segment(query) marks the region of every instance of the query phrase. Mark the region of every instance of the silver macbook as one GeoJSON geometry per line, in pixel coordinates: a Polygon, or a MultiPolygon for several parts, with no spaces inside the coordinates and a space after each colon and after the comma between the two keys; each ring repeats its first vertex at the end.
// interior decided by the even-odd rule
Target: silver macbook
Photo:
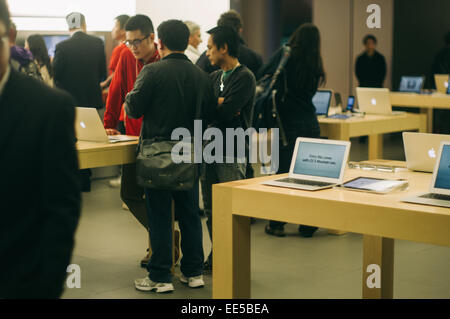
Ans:
{"type": "Polygon", "coordinates": [[[436,161],[437,155],[441,142],[446,141],[450,141],[450,135],[440,134],[435,134],[411,132],[403,132],[403,141],[407,166],[408,169],[416,171],[433,172],[436,161]]]}
{"type": "Polygon", "coordinates": [[[422,194],[412,197],[402,199],[403,202],[422,204],[436,206],[446,207],[450,208],[450,141],[442,142],[439,151],[438,158],[434,170],[429,193],[422,194]]]}
{"type": "Polygon", "coordinates": [[[449,74],[435,74],[434,76],[437,92],[440,93],[446,94],[449,86],[449,74]]]}
{"type": "Polygon", "coordinates": [[[368,114],[394,115],[403,114],[406,112],[393,112],[390,99],[390,93],[389,89],[385,88],[367,88],[357,87],[356,89],[359,108],[360,112],[368,114]]]}
{"type": "Polygon", "coordinates": [[[266,185],[307,190],[318,190],[332,187],[342,183],[349,153],[350,145],[350,141],[339,141],[319,139],[303,138],[297,138],[288,177],[264,182],[262,184],[266,185]]]}
{"type": "Polygon", "coordinates": [[[318,90],[314,96],[313,97],[312,102],[316,109],[316,112],[317,116],[324,116],[324,117],[328,115],[331,101],[333,95],[333,91],[331,90],[318,90]]]}
{"type": "Polygon", "coordinates": [[[405,92],[420,93],[423,88],[425,76],[402,76],[401,79],[399,89],[400,92],[405,92]]]}
{"type": "Polygon", "coordinates": [[[140,137],[122,135],[118,135],[108,136],[101,121],[99,114],[95,108],[90,108],[76,107],[75,122],[75,127],[76,137],[78,140],[85,141],[97,142],[112,143],[129,141],[138,140],[140,137]]]}

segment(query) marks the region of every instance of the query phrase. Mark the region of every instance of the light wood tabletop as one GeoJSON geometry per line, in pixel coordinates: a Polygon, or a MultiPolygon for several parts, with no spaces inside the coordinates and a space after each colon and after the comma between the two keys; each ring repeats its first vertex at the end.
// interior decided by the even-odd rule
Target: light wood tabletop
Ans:
{"type": "Polygon", "coordinates": [[[405,203],[400,201],[402,198],[428,191],[431,178],[431,174],[403,171],[395,173],[389,173],[348,169],[345,176],[345,180],[360,176],[408,179],[410,186],[408,190],[396,193],[381,195],[335,188],[313,192],[261,185],[262,181],[273,179],[285,175],[263,177],[255,179],[213,185],[213,248],[214,252],[213,265],[213,298],[250,298],[250,217],[316,226],[363,234],[363,255],[362,298],[393,298],[394,238],[438,245],[450,246],[450,209],[438,207],[405,203]],[[366,282],[370,273],[365,270],[370,265],[379,265],[381,272],[381,287],[369,288],[366,282]]]}
{"type": "Polygon", "coordinates": [[[363,117],[354,117],[347,119],[319,118],[319,122],[321,131],[321,135],[334,140],[349,140],[353,137],[365,136],[369,136],[369,159],[374,159],[383,158],[383,134],[415,130],[422,132],[426,132],[426,115],[418,114],[405,113],[396,115],[371,115],[367,114],[363,117]]]}
{"type": "Polygon", "coordinates": [[[450,95],[446,94],[439,93],[427,94],[407,93],[401,92],[390,92],[390,98],[392,106],[399,107],[415,107],[419,108],[421,113],[427,115],[427,132],[431,133],[433,129],[433,109],[450,109],[450,95]]]}
{"type": "Polygon", "coordinates": [[[139,141],[135,141],[112,143],[104,143],[81,141],[76,142],[76,148],[78,153],[79,165],[80,169],[92,168],[133,163],[136,158],[136,148],[139,141]]]}

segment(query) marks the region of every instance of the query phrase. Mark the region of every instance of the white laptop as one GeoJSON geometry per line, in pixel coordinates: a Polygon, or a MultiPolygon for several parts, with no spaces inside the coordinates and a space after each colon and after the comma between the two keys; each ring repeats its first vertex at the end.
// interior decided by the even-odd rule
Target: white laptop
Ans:
{"type": "Polygon", "coordinates": [[[402,76],[401,79],[399,89],[400,93],[401,92],[422,93],[421,92],[423,88],[425,76],[402,76]]]}
{"type": "Polygon", "coordinates": [[[434,170],[429,193],[420,194],[413,197],[402,199],[404,202],[421,204],[446,207],[450,208],[450,141],[446,141],[441,143],[438,156],[434,170]]]}
{"type": "Polygon", "coordinates": [[[332,187],[342,183],[349,153],[350,145],[350,141],[340,141],[319,139],[303,138],[297,138],[288,177],[264,182],[262,184],[266,185],[307,190],[318,190],[332,187]]]}
{"type": "Polygon", "coordinates": [[[367,88],[357,87],[356,89],[359,108],[360,112],[368,114],[396,115],[400,114],[404,114],[406,112],[393,112],[390,99],[390,93],[389,89],[385,88],[367,88]]]}
{"type": "Polygon", "coordinates": [[[434,76],[437,92],[440,93],[446,94],[449,86],[449,74],[435,74],[434,76]]]}
{"type": "Polygon", "coordinates": [[[140,138],[133,136],[119,135],[109,136],[107,135],[97,110],[94,108],[90,108],[76,107],[75,122],[75,127],[76,137],[78,140],[85,141],[97,142],[112,143],[130,141],[137,140],[140,138]]]}
{"type": "Polygon", "coordinates": [[[316,112],[317,116],[321,116],[325,117],[328,115],[330,107],[331,100],[333,95],[333,91],[331,90],[318,90],[314,96],[313,97],[312,102],[316,109],[316,112]]]}
{"type": "Polygon", "coordinates": [[[440,134],[435,134],[411,132],[403,132],[403,141],[407,166],[408,169],[416,171],[433,172],[438,152],[441,142],[446,141],[450,141],[450,135],[440,134]]]}

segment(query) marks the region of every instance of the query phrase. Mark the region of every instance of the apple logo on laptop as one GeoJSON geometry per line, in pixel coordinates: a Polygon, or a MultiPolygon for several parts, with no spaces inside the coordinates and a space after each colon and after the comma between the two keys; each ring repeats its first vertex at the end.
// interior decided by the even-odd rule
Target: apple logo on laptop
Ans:
{"type": "Polygon", "coordinates": [[[84,122],[80,122],[80,126],[83,128],[86,128],[86,126],[84,122]]]}
{"type": "Polygon", "coordinates": [[[436,158],[436,153],[434,149],[435,148],[431,148],[428,152],[429,157],[432,158],[436,158]]]}
{"type": "Polygon", "coordinates": [[[377,99],[373,98],[372,97],[371,104],[375,106],[376,104],[376,100],[377,99]]]}

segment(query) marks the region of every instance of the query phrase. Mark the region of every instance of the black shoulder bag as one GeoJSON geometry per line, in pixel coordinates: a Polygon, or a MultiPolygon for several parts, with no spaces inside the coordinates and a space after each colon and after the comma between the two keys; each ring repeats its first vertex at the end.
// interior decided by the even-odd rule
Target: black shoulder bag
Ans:
{"type": "MultiPolygon", "coordinates": [[[[193,188],[198,178],[199,173],[199,165],[194,162],[194,144],[191,129],[191,139],[187,141],[170,140],[166,138],[158,137],[150,139],[142,139],[142,126],[137,155],[136,164],[137,184],[142,187],[154,189],[173,191],[189,191],[193,188]],[[179,151],[180,147],[183,151],[181,156],[179,151]],[[173,149],[177,144],[177,149],[173,149]],[[174,162],[176,158],[178,163],[174,162]]],[[[201,110],[201,97],[197,97],[196,118],[199,118],[201,110]]]]}

